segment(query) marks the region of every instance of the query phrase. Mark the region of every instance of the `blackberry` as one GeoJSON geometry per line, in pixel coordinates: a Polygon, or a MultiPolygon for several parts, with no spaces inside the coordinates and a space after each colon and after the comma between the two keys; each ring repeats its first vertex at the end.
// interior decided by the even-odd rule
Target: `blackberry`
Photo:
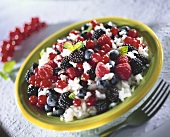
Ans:
{"type": "Polygon", "coordinates": [[[84,52],[80,50],[75,50],[75,51],[71,53],[69,57],[70,59],[70,61],[77,63],[85,61],[84,60],[84,52]]]}
{"type": "Polygon", "coordinates": [[[86,46],[83,46],[80,50],[84,52],[87,50],[86,46]]]}
{"type": "Polygon", "coordinates": [[[53,110],[53,108],[46,104],[45,104],[44,108],[46,112],[52,112],[53,110]]]}
{"type": "Polygon", "coordinates": [[[69,63],[70,59],[69,56],[66,56],[66,57],[62,59],[61,64],[61,68],[64,69],[72,67],[73,66],[69,63]]]}
{"type": "Polygon", "coordinates": [[[28,86],[27,93],[29,97],[33,95],[38,96],[38,89],[40,88],[33,86],[28,86]]]}
{"type": "Polygon", "coordinates": [[[132,71],[133,75],[136,75],[142,72],[143,70],[143,65],[141,60],[137,58],[132,59],[130,60],[130,64],[132,71]]]}
{"type": "Polygon", "coordinates": [[[141,54],[135,54],[136,57],[141,60],[143,65],[149,64],[149,62],[148,58],[147,58],[141,54]]]}
{"type": "Polygon", "coordinates": [[[128,26],[123,26],[119,28],[120,31],[124,30],[128,32],[130,29],[130,27],[128,26]]]}
{"type": "Polygon", "coordinates": [[[97,114],[100,114],[107,111],[109,108],[109,102],[108,104],[107,100],[97,100],[94,105],[97,111],[97,114]]]}
{"type": "Polygon", "coordinates": [[[35,74],[30,70],[27,70],[26,74],[25,75],[25,79],[28,84],[29,82],[29,78],[33,75],[35,74]]]}
{"type": "Polygon", "coordinates": [[[89,74],[91,80],[94,80],[96,76],[95,71],[92,67],[91,69],[87,71],[87,74],[89,74]]]}
{"type": "Polygon", "coordinates": [[[68,92],[63,93],[59,98],[58,103],[61,108],[65,109],[72,105],[73,103],[73,99],[71,99],[70,100],[69,95],[72,93],[68,91],[68,92]]]}
{"type": "Polygon", "coordinates": [[[119,94],[117,88],[115,87],[111,87],[107,89],[109,90],[106,91],[106,97],[108,101],[112,103],[113,102],[118,102],[119,98],[119,94]]]}
{"type": "Polygon", "coordinates": [[[137,52],[137,49],[133,46],[130,44],[126,44],[122,46],[128,46],[128,52],[131,51],[136,50],[137,52]]]}
{"type": "Polygon", "coordinates": [[[101,35],[105,34],[105,31],[103,29],[99,29],[95,31],[94,32],[92,38],[94,39],[98,39],[101,35]]]}
{"type": "Polygon", "coordinates": [[[32,63],[31,68],[32,73],[34,70],[34,69],[38,67],[38,63],[32,63]]]}

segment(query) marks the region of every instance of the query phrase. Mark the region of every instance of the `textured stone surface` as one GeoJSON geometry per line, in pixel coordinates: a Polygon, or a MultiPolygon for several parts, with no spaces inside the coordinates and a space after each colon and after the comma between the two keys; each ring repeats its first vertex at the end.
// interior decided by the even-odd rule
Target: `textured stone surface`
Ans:
{"type": "MultiPolygon", "coordinates": [[[[52,1],[38,0],[40,1],[28,1],[24,0],[16,1],[6,1],[0,1],[0,40],[7,39],[9,30],[10,31],[16,26],[20,26],[32,16],[39,16],[43,20],[47,21],[49,25],[46,29],[42,30],[41,33],[36,33],[26,40],[21,43],[22,47],[21,48],[23,52],[19,49],[16,53],[15,58],[17,62],[17,67],[19,67],[22,63],[31,50],[40,42],[45,38],[54,32],[72,23],[79,21],[96,17],[109,16],[119,16],[131,18],[139,21],[146,24],[152,28],[159,38],[163,46],[164,54],[164,65],[160,76],[170,82],[170,72],[169,74],[170,66],[170,22],[169,24],[170,16],[170,0],[154,0],[150,1],[130,0],[127,3],[127,0],[95,0],[91,1],[89,0],[85,1],[81,0],[52,1]]],[[[123,120],[132,110],[125,115],[115,121],[112,122],[99,128],[87,131],[71,133],[65,132],[61,132],[45,130],[33,125],[24,118],[20,113],[15,103],[14,94],[14,82],[10,79],[6,81],[0,78],[0,123],[9,135],[13,137],[34,137],[38,136],[45,137],[55,137],[53,136],[62,137],[66,136],[69,137],[75,137],[79,136],[83,137],[88,136],[92,136],[92,137],[108,128],[113,125],[123,120]]],[[[126,135],[126,137],[137,137],[135,136],[145,137],[149,132],[153,132],[155,128],[159,127],[165,123],[170,119],[170,108],[169,106],[170,102],[170,98],[169,98],[159,112],[148,123],[136,128],[130,128],[119,132],[115,137],[121,137],[126,135]]],[[[2,65],[0,62],[0,69],[2,69],[2,65]]]]}

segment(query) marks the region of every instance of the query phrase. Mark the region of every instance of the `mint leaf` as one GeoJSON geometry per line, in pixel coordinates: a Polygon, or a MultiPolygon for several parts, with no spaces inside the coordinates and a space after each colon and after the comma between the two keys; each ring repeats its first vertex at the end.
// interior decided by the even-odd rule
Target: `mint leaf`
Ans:
{"type": "Polygon", "coordinates": [[[4,72],[0,71],[0,76],[5,80],[9,79],[8,78],[8,77],[4,72]]]}
{"type": "Polygon", "coordinates": [[[10,73],[11,72],[13,68],[16,63],[15,61],[10,61],[5,63],[4,62],[3,71],[6,73],[10,73]]]}
{"type": "Polygon", "coordinates": [[[75,49],[80,50],[83,46],[84,45],[83,42],[77,42],[74,46],[74,50],[77,50],[75,49]]]}
{"type": "Polygon", "coordinates": [[[74,99],[75,98],[75,94],[73,93],[72,93],[68,96],[70,99],[74,99]]]}
{"type": "Polygon", "coordinates": [[[92,29],[92,25],[89,25],[89,26],[86,30],[82,31],[82,34],[88,32],[90,32],[92,29]]]}
{"type": "Polygon", "coordinates": [[[63,46],[68,49],[72,51],[74,50],[73,46],[70,42],[66,42],[63,46]]]}
{"type": "Polygon", "coordinates": [[[128,46],[122,46],[119,52],[121,56],[122,55],[125,55],[128,51],[128,46]]]}
{"type": "Polygon", "coordinates": [[[42,49],[40,52],[40,57],[43,57],[41,56],[45,53],[45,49],[42,49]]]}

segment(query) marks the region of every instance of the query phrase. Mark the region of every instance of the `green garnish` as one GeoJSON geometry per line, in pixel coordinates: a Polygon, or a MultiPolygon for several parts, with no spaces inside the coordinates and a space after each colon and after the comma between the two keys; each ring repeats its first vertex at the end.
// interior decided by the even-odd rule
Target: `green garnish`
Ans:
{"type": "Polygon", "coordinates": [[[84,43],[83,45],[83,42],[78,42],[74,45],[73,46],[70,42],[66,42],[64,45],[64,47],[70,50],[70,51],[79,50],[83,47],[84,43]]]}
{"type": "Polygon", "coordinates": [[[72,93],[68,96],[70,99],[74,99],[75,98],[75,94],[73,93],[72,93]]]}
{"type": "Polygon", "coordinates": [[[4,64],[3,69],[4,70],[0,71],[0,76],[5,80],[7,80],[9,76],[12,71],[14,66],[16,63],[15,61],[10,61],[5,63],[4,64]]]}
{"type": "Polygon", "coordinates": [[[41,56],[45,53],[45,49],[42,49],[39,54],[40,54],[40,57],[43,57],[41,56]]]}
{"type": "Polygon", "coordinates": [[[92,29],[92,25],[89,25],[89,26],[86,30],[82,31],[82,35],[83,34],[87,32],[90,32],[92,29]]]}
{"type": "Polygon", "coordinates": [[[125,55],[128,51],[128,46],[122,46],[119,52],[121,56],[122,55],[125,55]]]}

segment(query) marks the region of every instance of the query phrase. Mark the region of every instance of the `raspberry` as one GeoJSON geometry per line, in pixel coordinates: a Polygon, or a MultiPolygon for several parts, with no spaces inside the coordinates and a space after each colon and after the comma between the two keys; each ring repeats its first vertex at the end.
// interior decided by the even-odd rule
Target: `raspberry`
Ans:
{"type": "Polygon", "coordinates": [[[95,73],[97,77],[101,78],[102,77],[106,74],[107,74],[111,71],[105,66],[105,64],[101,62],[99,62],[96,67],[95,73]]]}
{"type": "Polygon", "coordinates": [[[100,37],[99,38],[97,42],[97,43],[99,46],[103,46],[104,44],[108,44],[111,48],[112,45],[111,38],[105,34],[104,34],[100,37]]]}
{"type": "Polygon", "coordinates": [[[123,64],[118,64],[115,68],[115,73],[120,79],[124,80],[128,80],[128,79],[131,75],[132,72],[131,67],[128,63],[121,63],[123,64]]]}
{"type": "Polygon", "coordinates": [[[119,56],[116,60],[116,64],[127,63],[128,63],[129,60],[127,56],[123,55],[119,56]]]}
{"type": "Polygon", "coordinates": [[[67,67],[66,72],[71,79],[75,79],[74,78],[79,76],[80,74],[77,68],[70,67],[72,68],[68,68],[67,67]]]}
{"type": "Polygon", "coordinates": [[[48,65],[46,65],[42,66],[39,70],[38,73],[40,77],[40,78],[44,79],[51,78],[49,77],[53,76],[53,68],[52,67],[48,65]]]}

